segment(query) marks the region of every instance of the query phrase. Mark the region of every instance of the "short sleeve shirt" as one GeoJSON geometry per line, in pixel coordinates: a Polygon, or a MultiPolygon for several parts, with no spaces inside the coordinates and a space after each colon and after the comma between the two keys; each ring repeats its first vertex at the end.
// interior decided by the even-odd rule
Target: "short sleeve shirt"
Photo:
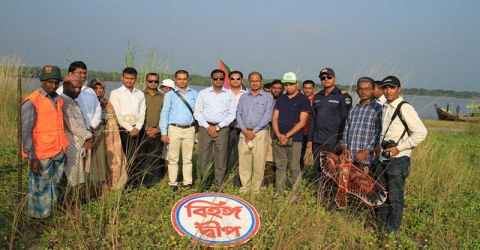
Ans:
{"type": "MultiPolygon", "coordinates": [[[[305,112],[310,113],[311,111],[310,101],[306,96],[299,92],[297,95],[292,98],[288,98],[287,94],[280,95],[277,99],[274,109],[279,111],[278,124],[279,132],[284,134],[290,131],[300,120],[300,116],[301,112],[305,112]]],[[[298,131],[298,132],[291,136],[295,142],[303,142],[303,129],[298,131]]]]}

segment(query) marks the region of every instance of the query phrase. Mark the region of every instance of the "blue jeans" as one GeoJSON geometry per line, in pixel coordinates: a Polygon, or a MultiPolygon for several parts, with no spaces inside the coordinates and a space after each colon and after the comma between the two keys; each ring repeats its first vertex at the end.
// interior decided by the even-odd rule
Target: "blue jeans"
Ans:
{"type": "Polygon", "coordinates": [[[380,184],[383,185],[388,193],[388,197],[385,203],[378,208],[378,221],[380,229],[388,233],[397,231],[400,227],[403,215],[404,206],[405,206],[404,194],[405,182],[410,172],[410,157],[406,156],[402,156],[391,160],[384,161],[376,166],[376,175],[380,184]]]}

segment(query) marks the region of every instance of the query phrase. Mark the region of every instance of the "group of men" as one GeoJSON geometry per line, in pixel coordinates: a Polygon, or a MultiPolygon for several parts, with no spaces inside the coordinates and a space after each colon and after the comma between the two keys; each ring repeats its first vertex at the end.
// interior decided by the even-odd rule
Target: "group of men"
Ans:
{"type": "MultiPolygon", "coordinates": [[[[235,171],[233,184],[240,187],[239,193],[259,193],[264,180],[271,187],[275,178],[274,200],[285,195],[288,169],[291,174],[292,192],[296,198],[300,189],[306,148],[311,148],[315,158],[314,165],[315,175],[318,185],[335,186],[323,177],[321,156],[326,152],[337,152],[347,149],[351,154],[351,159],[357,166],[367,169],[387,189],[388,197],[386,204],[377,210],[382,229],[388,231],[397,231],[400,225],[404,204],[404,185],[409,172],[411,150],[425,138],[427,131],[413,108],[400,97],[401,85],[398,78],[389,76],[379,82],[367,77],[360,78],[357,83],[357,94],[360,100],[352,109],[352,96],[335,86],[336,76],[332,68],[325,68],[320,71],[319,76],[323,89],[314,95],[315,84],[311,79],[303,82],[303,94],[299,89],[299,80],[293,72],[285,73],[283,78],[264,85],[261,73],[254,71],[248,75],[249,92],[242,89],[243,73],[237,70],[228,74],[217,68],[210,73],[211,86],[198,92],[189,87],[189,73],[183,69],[175,72],[174,80],[166,79],[161,84],[157,73],[148,73],[145,80],[146,88],[143,92],[136,88],[137,70],[128,66],[122,73],[123,86],[111,92],[110,97],[119,124],[122,146],[130,168],[129,177],[152,175],[161,178],[165,162],[161,157],[164,146],[168,145],[167,156],[168,185],[174,193],[179,187],[178,179],[180,155],[183,186],[191,189],[194,182],[192,164],[193,149],[198,132],[198,164],[203,188],[207,190],[213,185],[218,193],[225,188],[228,171],[235,171]],[[225,77],[230,79],[231,89],[224,88],[225,77]],[[231,158],[238,163],[238,168],[230,167],[231,158]]],[[[33,209],[40,201],[44,207],[54,199],[55,190],[47,190],[45,180],[56,183],[62,175],[64,155],[72,141],[65,137],[62,107],[65,101],[55,93],[62,79],[59,68],[55,66],[45,66],[40,77],[41,87],[26,99],[22,106],[22,134],[25,156],[30,159],[29,208],[32,203],[31,216],[40,218],[48,216],[49,208],[33,209]],[[38,194],[51,197],[49,202],[38,194]]],[[[82,121],[85,133],[80,138],[84,148],[89,149],[92,145],[88,143],[97,124],[95,116],[98,109],[91,92],[82,86],[86,76],[86,65],[81,72],[69,71],[72,76],[65,79],[63,92],[73,99],[84,117],[82,121]]]]}

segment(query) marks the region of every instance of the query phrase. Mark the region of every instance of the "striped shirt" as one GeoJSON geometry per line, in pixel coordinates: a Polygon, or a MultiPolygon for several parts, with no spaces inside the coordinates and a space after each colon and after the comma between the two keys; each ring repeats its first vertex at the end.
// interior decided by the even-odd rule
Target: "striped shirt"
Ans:
{"type": "Polygon", "coordinates": [[[351,109],[348,115],[343,135],[342,147],[346,147],[350,150],[351,156],[353,161],[355,155],[363,150],[368,149],[370,152],[366,159],[360,163],[369,165],[373,163],[373,153],[375,146],[379,139],[382,127],[382,106],[375,101],[371,101],[368,105],[363,106],[359,103],[351,109]]]}

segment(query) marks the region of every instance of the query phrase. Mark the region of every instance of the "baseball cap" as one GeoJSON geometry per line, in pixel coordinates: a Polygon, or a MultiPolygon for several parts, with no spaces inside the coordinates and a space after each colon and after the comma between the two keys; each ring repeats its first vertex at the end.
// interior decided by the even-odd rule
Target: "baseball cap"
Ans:
{"type": "Polygon", "coordinates": [[[39,79],[41,80],[39,81],[43,81],[51,79],[55,79],[60,81],[64,80],[63,79],[61,75],[61,71],[59,67],[57,66],[49,65],[47,65],[42,68],[42,71],[39,79]]]}
{"type": "Polygon", "coordinates": [[[397,77],[393,76],[389,76],[385,77],[382,81],[383,82],[382,87],[385,86],[390,85],[388,86],[400,87],[401,85],[400,81],[397,77]]]}
{"type": "Polygon", "coordinates": [[[322,74],[326,74],[330,75],[335,76],[335,73],[333,69],[329,68],[324,68],[320,71],[319,76],[319,78],[322,74]]]}
{"type": "Polygon", "coordinates": [[[175,84],[173,80],[169,79],[164,79],[166,80],[163,80],[161,85],[160,86],[160,87],[164,86],[174,88],[175,86],[175,84]]]}
{"type": "Polygon", "coordinates": [[[293,84],[297,82],[297,76],[292,72],[288,72],[286,73],[285,73],[283,77],[281,82],[287,84],[287,83],[291,83],[293,84]]]}

